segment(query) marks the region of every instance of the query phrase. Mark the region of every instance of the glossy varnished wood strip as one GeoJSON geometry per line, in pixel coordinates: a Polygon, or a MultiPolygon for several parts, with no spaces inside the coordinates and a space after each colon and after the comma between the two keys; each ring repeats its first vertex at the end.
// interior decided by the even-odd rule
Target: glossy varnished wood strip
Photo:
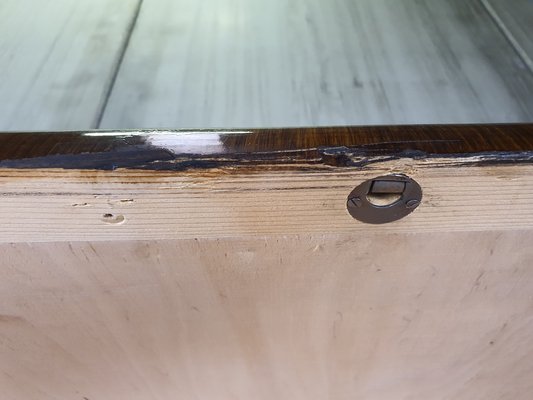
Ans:
{"type": "Polygon", "coordinates": [[[95,127],[131,22],[139,0],[61,0],[45,1],[23,0],[1,0],[0,8],[0,130],[45,130],[90,129],[95,127]]]}
{"type": "Polygon", "coordinates": [[[298,0],[292,1],[274,0],[265,5],[263,0],[153,0],[145,2],[103,120],[102,128],[169,128],[306,126],[358,124],[520,122],[533,120],[533,75],[521,65],[513,48],[478,0],[413,0],[399,1],[377,0],[298,0]]]}
{"type": "Polygon", "coordinates": [[[28,169],[24,170],[0,169],[0,242],[33,242],[54,241],[178,239],[236,237],[316,233],[354,233],[377,232],[397,233],[533,229],[533,166],[528,164],[458,167],[454,160],[440,159],[438,168],[433,165],[436,161],[402,159],[368,165],[365,169],[347,169],[331,167],[279,170],[261,168],[253,170],[215,169],[190,171],[185,173],[124,170],[108,171],[53,170],[28,169]],[[375,226],[355,221],[347,212],[346,203],[349,193],[364,180],[392,173],[404,173],[417,181],[423,189],[423,203],[408,217],[393,223],[375,226]]]}
{"type": "Polygon", "coordinates": [[[172,241],[25,243],[0,245],[0,385],[3,397],[10,400],[96,399],[101,400],[192,399],[383,400],[387,399],[531,400],[533,366],[532,249],[533,231],[507,231],[389,234],[362,232],[346,235],[307,235],[278,237],[172,241]]]}
{"type": "Polygon", "coordinates": [[[533,124],[508,124],[504,125],[436,125],[347,127],[284,129],[150,131],[128,131],[120,132],[104,131],[49,133],[0,133],[0,168],[41,168],[102,169],[131,168],[172,170],[203,169],[228,166],[249,166],[315,164],[338,166],[362,166],[385,157],[408,158],[421,158],[433,156],[444,156],[453,158],[469,156],[484,160],[483,156],[493,162],[529,161],[533,150],[533,124]]]}

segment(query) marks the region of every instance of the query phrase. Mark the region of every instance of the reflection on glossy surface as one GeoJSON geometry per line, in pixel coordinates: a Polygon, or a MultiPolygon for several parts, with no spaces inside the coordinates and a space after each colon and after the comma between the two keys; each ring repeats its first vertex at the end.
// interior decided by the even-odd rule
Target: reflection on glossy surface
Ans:
{"type": "MultiPolygon", "coordinates": [[[[168,150],[175,154],[203,154],[224,153],[225,149],[221,139],[222,137],[220,133],[206,132],[179,132],[174,134],[150,134],[146,139],[147,144],[168,150]]],[[[252,133],[250,132],[241,132],[244,133],[252,133]]]]}
{"type": "Polygon", "coordinates": [[[84,136],[91,137],[120,137],[143,136],[155,135],[160,136],[169,136],[167,135],[178,136],[203,135],[208,133],[227,134],[227,135],[236,134],[248,134],[253,132],[249,130],[244,131],[234,130],[220,130],[206,129],[204,130],[141,130],[137,131],[133,130],[129,131],[95,131],[80,133],[84,136]]]}
{"type": "Polygon", "coordinates": [[[460,155],[478,155],[482,153],[491,153],[491,159],[516,160],[533,160],[529,155],[533,150],[533,124],[502,124],[498,125],[428,125],[311,128],[228,130],[189,130],[175,131],[165,130],[42,133],[0,133],[0,168],[44,168],[48,167],[113,169],[124,167],[155,169],[170,169],[205,168],[231,164],[292,164],[319,163],[338,166],[353,166],[353,157],[364,160],[370,157],[422,157],[434,155],[453,157],[460,155]]]}
{"type": "Polygon", "coordinates": [[[213,154],[224,153],[226,150],[222,141],[222,136],[253,134],[252,131],[247,131],[237,130],[233,131],[223,130],[219,131],[207,130],[181,130],[177,131],[163,130],[159,131],[155,130],[150,131],[108,132],[90,132],[82,134],[88,137],[110,137],[117,138],[140,137],[144,139],[146,144],[166,150],[174,154],[213,154]]]}

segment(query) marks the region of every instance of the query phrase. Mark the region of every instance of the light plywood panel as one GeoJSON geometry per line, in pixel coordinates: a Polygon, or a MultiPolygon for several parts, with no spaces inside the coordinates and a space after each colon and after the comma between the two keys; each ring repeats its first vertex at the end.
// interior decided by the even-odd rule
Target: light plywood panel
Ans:
{"type": "Polygon", "coordinates": [[[409,399],[530,400],[533,389],[533,307],[532,230],[448,233],[372,234],[277,236],[253,239],[185,240],[181,241],[21,243],[0,245],[0,384],[3,398],[15,400],[87,399],[265,399],[405,400],[409,399]]]}
{"type": "Polygon", "coordinates": [[[491,14],[502,31],[506,36],[524,62],[524,68],[529,68],[533,73],[533,2],[530,0],[481,0],[487,8],[488,12],[491,14]]]}
{"type": "Polygon", "coordinates": [[[188,0],[151,0],[144,4],[101,126],[106,128],[299,126],[390,123],[497,122],[532,120],[533,116],[533,77],[479,1],[471,0],[438,1],[338,0],[329,1],[309,0],[282,1],[242,0],[203,1],[188,0]]]}
{"type": "Polygon", "coordinates": [[[0,8],[0,130],[88,129],[96,126],[111,81],[138,4],[138,0],[58,0],[44,1],[22,0],[1,0],[0,8]]]}

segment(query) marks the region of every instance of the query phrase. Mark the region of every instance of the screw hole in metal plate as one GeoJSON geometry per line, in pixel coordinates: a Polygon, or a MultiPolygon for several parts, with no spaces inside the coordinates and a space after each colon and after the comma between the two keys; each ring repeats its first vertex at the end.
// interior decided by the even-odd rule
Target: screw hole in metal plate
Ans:
{"type": "Polygon", "coordinates": [[[347,204],[348,211],[352,217],[362,222],[372,224],[380,224],[392,222],[400,219],[406,216],[419,206],[422,199],[422,190],[419,184],[408,176],[400,174],[381,176],[365,181],[354,189],[348,197],[347,204]]]}

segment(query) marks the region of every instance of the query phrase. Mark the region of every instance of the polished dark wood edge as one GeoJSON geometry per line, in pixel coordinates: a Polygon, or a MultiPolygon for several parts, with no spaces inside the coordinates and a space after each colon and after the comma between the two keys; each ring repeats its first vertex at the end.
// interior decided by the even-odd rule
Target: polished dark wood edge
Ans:
{"type": "Polygon", "coordinates": [[[172,130],[57,132],[18,132],[0,133],[0,168],[41,168],[96,169],[112,170],[118,168],[131,168],[157,170],[184,170],[194,168],[209,168],[225,166],[286,165],[300,166],[317,164],[340,167],[360,167],[379,160],[399,158],[463,157],[476,157],[477,162],[533,162],[533,124],[493,124],[489,125],[424,125],[301,128],[272,129],[206,130],[172,130]]]}

